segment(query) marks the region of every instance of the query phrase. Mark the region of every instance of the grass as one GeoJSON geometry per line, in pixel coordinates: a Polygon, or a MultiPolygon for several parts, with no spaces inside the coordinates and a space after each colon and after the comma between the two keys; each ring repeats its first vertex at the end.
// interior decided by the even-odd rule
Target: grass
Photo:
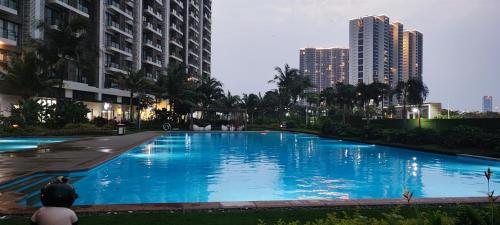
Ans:
{"type": "MultiPolygon", "coordinates": [[[[219,212],[197,212],[175,213],[137,213],[93,215],[88,216],[84,215],[80,215],[80,225],[102,224],[105,225],[136,225],[140,224],[155,225],[235,225],[257,225],[260,219],[271,225],[280,219],[290,222],[295,221],[305,222],[323,218],[329,213],[335,213],[339,215],[344,213],[351,214],[356,212],[364,216],[378,218],[392,209],[394,207],[371,207],[369,208],[347,208],[325,209],[305,209],[259,210],[219,212]]],[[[421,212],[430,212],[439,210],[455,216],[458,206],[454,205],[448,205],[446,206],[417,206],[421,212]]],[[[22,225],[27,224],[28,217],[15,217],[0,220],[0,225],[22,225]]],[[[406,207],[401,207],[400,214],[406,217],[414,217],[414,211],[410,208],[406,207]]],[[[474,208],[481,210],[488,210],[483,206],[475,206],[474,208]]]]}

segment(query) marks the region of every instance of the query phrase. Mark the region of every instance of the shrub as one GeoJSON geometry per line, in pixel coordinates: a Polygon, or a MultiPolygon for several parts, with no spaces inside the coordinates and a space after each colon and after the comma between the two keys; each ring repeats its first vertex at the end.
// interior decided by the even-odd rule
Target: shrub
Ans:
{"type": "Polygon", "coordinates": [[[8,120],[9,120],[10,124],[16,124],[20,126],[33,126],[41,123],[42,119],[42,112],[43,108],[40,104],[33,100],[20,100],[17,105],[13,105],[11,108],[11,115],[8,120]]]}
{"type": "MultiPolygon", "coordinates": [[[[382,214],[381,218],[368,217],[357,214],[351,215],[343,214],[345,215],[340,216],[334,213],[326,215],[326,218],[316,220],[304,223],[300,223],[299,221],[287,222],[280,220],[273,225],[277,225],[329,225],[364,225],[368,224],[373,225],[388,225],[392,224],[396,225],[415,225],[419,224],[426,225],[436,224],[443,225],[451,225],[458,224],[455,218],[441,211],[436,211],[429,213],[419,213],[415,210],[415,217],[407,217],[403,216],[396,211],[382,214]]],[[[262,221],[260,221],[259,225],[267,225],[262,221]]]]}
{"type": "Polygon", "coordinates": [[[45,113],[46,117],[45,120],[47,126],[53,128],[63,128],[66,124],[70,123],[77,124],[84,123],[88,122],[87,115],[90,111],[86,106],[86,105],[81,102],[77,102],[72,100],[65,100],[61,101],[58,101],[58,103],[48,107],[45,109],[45,113]]]}
{"type": "Polygon", "coordinates": [[[92,122],[95,126],[99,127],[103,127],[107,124],[108,124],[109,121],[106,119],[102,117],[97,117],[95,118],[94,118],[92,122]]]}

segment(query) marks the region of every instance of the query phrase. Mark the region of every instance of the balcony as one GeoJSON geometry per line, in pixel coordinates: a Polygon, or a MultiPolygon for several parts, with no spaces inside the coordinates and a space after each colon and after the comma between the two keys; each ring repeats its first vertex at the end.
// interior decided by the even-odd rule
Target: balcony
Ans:
{"type": "Polygon", "coordinates": [[[189,13],[189,14],[193,19],[199,23],[200,22],[199,17],[192,12],[189,13]]]}
{"type": "Polygon", "coordinates": [[[197,5],[196,2],[194,0],[190,0],[190,2],[193,7],[198,9],[199,7],[198,3],[197,5]]]}
{"type": "Polygon", "coordinates": [[[161,13],[159,12],[155,12],[155,11],[151,6],[147,6],[146,10],[145,8],[146,13],[147,13],[156,18],[160,21],[163,21],[163,18],[161,13]]]}
{"type": "Polygon", "coordinates": [[[189,38],[189,40],[190,42],[196,44],[194,45],[199,46],[199,43],[195,40],[194,40],[191,38],[189,38]]]}
{"type": "Polygon", "coordinates": [[[161,29],[157,27],[155,29],[155,27],[152,23],[148,22],[144,22],[144,27],[145,29],[150,31],[160,36],[163,36],[161,29]]]}
{"type": "Polygon", "coordinates": [[[171,27],[172,29],[182,35],[184,35],[184,34],[181,30],[176,24],[172,24],[171,27]]]}
{"type": "Polygon", "coordinates": [[[211,7],[209,5],[205,4],[204,3],[204,8],[210,12],[211,12],[211,7]]]}
{"type": "Polygon", "coordinates": [[[192,56],[198,57],[199,55],[199,53],[195,53],[199,51],[198,50],[192,51],[193,50],[189,50],[189,54],[194,55],[192,56]]]}
{"type": "Polygon", "coordinates": [[[181,45],[182,41],[179,39],[175,38],[171,38],[170,43],[171,43],[182,49],[184,48],[182,44],[181,45]]]}
{"type": "Polygon", "coordinates": [[[0,11],[4,11],[15,15],[18,15],[18,5],[16,1],[12,0],[0,0],[0,11]]]}
{"type": "Polygon", "coordinates": [[[108,21],[107,26],[108,30],[114,31],[119,33],[127,37],[132,39],[133,37],[132,33],[130,31],[122,30],[117,22],[113,21],[109,22],[108,21]]]}
{"type": "Polygon", "coordinates": [[[90,18],[88,10],[88,8],[82,4],[81,5],[81,0],[76,1],[74,0],[73,1],[69,0],[48,0],[48,2],[59,6],[63,8],[65,8],[78,14],[86,18],[90,18]]]}
{"type": "Polygon", "coordinates": [[[162,52],[162,46],[158,44],[154,44],[153,41],[149,40],[144,40],[144,45],[160,52],[162,52]]]}
{"type": "Polygon", "coordinates": [[[112,0],[108,0],[106,3],[107,7],[110,11],[113,11],[118,13],[126,17],[131,20],[133,20],[133,14],[132,12],[121,7],[121,5],[117,2],[112,0]]]}
{"type": "Polygon", "coordinates": [[[118,63],[112,62],[106,62],[105,64],[107,71],[118,73],[124,74],[128,74],[128,72],[126,70],[122,69],[118,63]]]}
{"type": "Polygon", "coordinates": [[[196,68],[194,69],[199,70],[199,67],[193,64],[195,62],[190,62],[188,65],[191,67],[196,68]]]}
{"type": "Polygon", "coordinates": [[[181,21],[184,22],[184,18],[183,18],[182,14],[180,14],[174,9],[172,9],[172,15],[174,15],[174,17],[175,17],[181,21]]]}
{"type": "Polygon", "coordinates": [[[170,58],[177,60],[177,61],[182,63],[184,62],[181,55],[177,53],[173,52],[170,56],[170,58]]]}
{"type": "Polygon", "coordinates": [[[110,41],[109,40],[106,44],[106,48],[111,51],[113,51],[119,53],[128,57],[132,57],[132,51],[131,49],[121,48],[120,49],[120,45],[118,43],[110,41]]]}
{"type": "Polygon", "coordinates": [[[173,0],[180,8],[184,9],[184,7],[183,3],[179,0],[173,0]]]}
{"type": "Polygon", "coordinates": [[[200,32],[195,28],[197,27],[189,26],[190,30],[194,31],[198,36],[200,32]]]}
{"type": "Polygon", "coordinates": [[[162,68],[160,67],[162,67],[162,63],[161,61],[156,59],[156,60],[152,58],[154,57],[149,56],[145,56],[143,60],[145,61],[143,62],[154,66],[162,68]]]}

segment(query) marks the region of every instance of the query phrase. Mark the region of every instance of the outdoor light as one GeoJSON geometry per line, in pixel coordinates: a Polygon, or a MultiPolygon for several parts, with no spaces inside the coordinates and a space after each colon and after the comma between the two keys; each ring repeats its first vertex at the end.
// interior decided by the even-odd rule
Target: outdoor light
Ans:
{"type": "Polygon", "coordinates": [[[104,110],[107,110],[105,111],[109,110],[110,106],[110,103],[104,103],[104,110]]]}
{"type": "Polygon", "coordinates": [[[417,108],[413,108],[413,112],[416,113],[420,110],[417,108]]]}

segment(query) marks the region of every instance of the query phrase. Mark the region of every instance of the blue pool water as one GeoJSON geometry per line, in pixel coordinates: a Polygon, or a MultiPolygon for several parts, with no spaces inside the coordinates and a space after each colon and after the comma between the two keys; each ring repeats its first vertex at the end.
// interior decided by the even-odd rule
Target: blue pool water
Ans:
{"type": "Polygon", "coordinates": [[[86,176],[74,184],[80,197],[75,204],[85,205],[141,203],[194,202],[268,200],[333,199],[390,198],[399,198],[406,189],[413,191],[416,197],[446,197],[485,196],[487,187],[483,172],[489,167],[498,172],[494,177],[492,187],[500,193],[500,167],[499,162],[435,154],[321,138],[313,135],[275,132],[263,133],[253,132],[231,133],[173,133],[165,135],[132,150],[107,163],[88,172],[71,175],[86,176]]]}
{"type": "Polygon", "coordinates": [[[34,138],[30,137],[21,137],[17,138],[0,138],[0,153],[4,152],[19,151],[23,150],[36,148],[41,145],[53,143],[66,141],[70,139],[71,138],[44,138],[38,137],[34,138]]]}

